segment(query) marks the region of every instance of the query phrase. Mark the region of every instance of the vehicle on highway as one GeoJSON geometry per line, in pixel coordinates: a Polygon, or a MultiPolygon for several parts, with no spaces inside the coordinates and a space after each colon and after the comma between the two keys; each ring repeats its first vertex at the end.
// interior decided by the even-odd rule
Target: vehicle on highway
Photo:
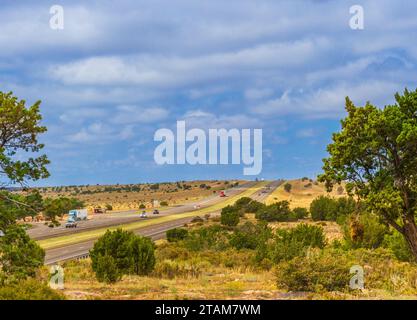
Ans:
{"type": "Polygon", "coordinates": [[[77,221],[83,220],[87,220],[88,214],[88,213],[87,209],[77,209],[75,210],[70,210],[69,212],[68,221],[72,220],[77,221]]]}
{"type": "Polygon", "coordinates": [[[65,225],[66,228],[76,228],[77,226],[77,222],[72,220],[71,221],[67,221],[65,225]]]}
{"type": "Polygon", "coordinates": [[[70,210],[69,212],[67,221],[65,225],[66,228],[76,228],[77,226],[77,221],[86,220],[87,220],[88,214],[88,213],[87,209],[78,209],[74,210],[70,210]]]}
{"type": "Polygon", "coordinates": [[[219,196],[222,197],[226,197],[225,191],[220,191],[219,196]]]}
{"type": "Polygon", "coordinates": [[[160,213],[159,210],[155,209],[153,212],[153,214],[159,214],[160,213]]]}
{"type": "Polygon", "coordinates": [[[104,208],[94,208],[93,211],[95,214],[102,214],[106,213],[106,209],[104,208]]]}
{"type": "Polygon", "coordinates": [[[140,215],[141,218],[147,218],[147,214],[146,211],[143,211],[140,215]]]}

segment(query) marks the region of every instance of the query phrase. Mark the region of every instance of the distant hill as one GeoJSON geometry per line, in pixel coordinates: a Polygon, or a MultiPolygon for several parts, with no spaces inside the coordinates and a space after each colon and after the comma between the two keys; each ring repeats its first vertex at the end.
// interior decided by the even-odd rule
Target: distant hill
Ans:
{"type": "Polygon", "coordinates": [[[278,201],[286,200],[290,202],[290,208],[298,207],[302,207],[309,208],[311,202],[317,197],[323,195],[328,195],[334,197],[340,197],[347,196],[344,185],[343,183],[341,186],[335,186],[331,193],[327,193],[327,192],[323,183],[319,183],[315,181],[307,179],[298,179],[294,180],[289,180],[285,182],[276,189],[266,200],[266,204],[271,204],[278,201]],[[291,184],[291,189],[288,193],[284,188],[286,183],[291,184]]]}

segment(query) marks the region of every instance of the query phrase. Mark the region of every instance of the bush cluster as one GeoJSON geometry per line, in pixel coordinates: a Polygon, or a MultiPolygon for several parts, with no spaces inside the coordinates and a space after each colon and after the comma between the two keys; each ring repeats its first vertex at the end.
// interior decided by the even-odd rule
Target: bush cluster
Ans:
{"type": "Polygon", "coordinates": [[[211,225],[213,226],[202,227],[195,230],[190,231],[187,237],[183,242],[184,247],[192,251],[215,250],[215,251],[224,250],[229,245],[228,243],[229,235],[227,230],[223,226],[219,225],[211,225]]]}
{"type": "Polygon", "coordinates": [[[173,228],[175,229],[171,229],[166,232],[167,240],[169,242],[174,242],[178,241],[183,240],[188,236],[188,230],[183,228],[173,228]]]}
{"type": "Polygon", "coordinates": [[[271,261],[277,263],[290,260],[298,256],[305,256],[310,248],[318,248],[323,249],[326,244],[325,236],[322,227],[304,224],[301,224],[296,227],[288,230],[284,229],[278,229],[275,235],[273,243],[269,245],[267,255],[271,261]]]}
{"type": "Polygon", "coordinates": [[[47,285],[37,279],[29,279],[23,280],[5,285],[0,286],[0,300],[63,300],[66,298],[57,291],[52,289],[47,285]]]}
{"type": "Polygon", "coordinates": [[[90,253],[92,264],[92,268],[95,273],[98,280],[102,282],[112,283],[118,281],[125,274],[131,274],[144,275],[148,274],[153,270],[155,263],[155,257],[154,253],[155,249],[154,243],[148,238],[135,235],[134,233],[119,229],[115,231],[107,231],[103,236],[98,239],[90,253]]]}
{"type": "Polygon", "coordinates": [[[280,222],[296,221],[300,219],[306,218],[308,215],[308,210],[304,208],[295,208],[292,210],[290,209],[288,201],[281,201],[264,207],[257,211],[256,216],[257,219],[266,221],[271,222],[275,221],[280,222]]]}
{"type": "Polygon", "coordinates": [[[359,215],[353,214],[349,215],[342,227],[344,234],[344,238],[347,246],[354,249],[359,248],[375,249],[382,246],[385,237],[389,232],[389,228],[385,225],[380,222],[378,217],[370,213],[363,213],[359,215]]]}
{"type": "Polygon", "coordinates": [[[243,217],[245,213],[256,213],[264,208],[266,206],[262,203],[247,197],[243,197],[236,201],[234,205],[229,205],[223,208],[221,212],[221,224],[231,227],[237,226],[240,220],[240,217],[243,217]]]}
{"type": "Polygon", "coordinates": [[[262,223],[254,224],[250,222],[247,222],[235,229],[233,233],[230,238],[230,245],[238,250],[243,249],[255,249],[259,246],[264,244],[272,236],[272,232],[266,223],[262,223]]]}
{"type": "Polygon", "coordinates": [[[317,292],[324,291],[342,291],[348,288],[349,282],[351,277],[350,270],[351,265],[345,255],[337,255],[328,253],[324,251],[307,257],[303,256],[298,256],[291,260],[282,262],[276,267],[276,273],[277,287],[292,291],[317,292]]]}
{"type": "Polygon", "coordinates": [[[337,221],[340,223],[342,223],[346,217],[354,212],[356,207],[356,203],[353,198],[349,198],[343,197],[336,199],[326,196],[319,196],[318,198],[314,199],[310,205],[310,210],[311,216],[314,221],[337,221]]]}

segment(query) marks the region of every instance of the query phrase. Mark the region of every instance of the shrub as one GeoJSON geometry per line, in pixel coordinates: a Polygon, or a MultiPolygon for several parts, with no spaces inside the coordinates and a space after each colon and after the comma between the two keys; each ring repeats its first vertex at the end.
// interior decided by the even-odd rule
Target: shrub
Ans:
{"type": "Polygon", "coordinates": [[[255,213],[255,214],[262,209],[266,207],[265,204],[262,203],[258,201],[253,200],[248,204],[246,205],[245,210],[246,213],[255,213]]]}
{"type": "Polygon", "coordinates": [[[284,186],[284,190],[289,193],[290,193],[292,189],[292,185],[289,183],[285,183],[284,186]]]}
{"type": "Polygon", "coordinates": [[[36,279],[30,278],[31,279],[24,280],[14,283],[4,285],[0,286],[0,300],[64,300],[65,298],[62,294],[57,291],[52,289],[47,285],[36,279]]]}
{"type": "Polygon", "coordinates": [[[106,209],[106,210],[110,211],[114,209],[113,208],[112,205],[108,204],[105,205],[106,209]]]}
{"type": "Polygon", "coordinates": [[[153,275],[160,278],[166,278],[170,279],[179,278],[195,278],[200,276],[202,272],[201,264],[195,261],[196,260],[186,261],[164,260],[156,264],[155,269],[153,272],[153,275]]]}
{"type": "Polygon", "coordinates": [[[258,211],[255,215],[257,219],[267,221],[284,221],[297,220],[292,216],[291,215],[291,211],[289,207],[289,202],[287,201],[281,201],[268,206],[266,206],[258,211]]]}
{"type": "Polygon", "coordinates": [[[189,232],[189,236],[184,240],[184,246],[190,250],[195,251],[200,251],[208,249],[217,250],[223,250],[229,246],[229,241],[227,231],[220,225],[211,225],[213,226],[203,227],[189,232]]]}
{"type": "Polygon", "coordinates": [[[322,227],[303,224],[301,224],[291,230],[278,229],[275,237],[275,241],[269,249],[269,255],[271,260],[275,262],[286,261],[298,256],[305,256],[308,248],[324,248],[326,241],[322,227]]]}
{"type": "Polygon", "coordinates": [[[139,206],[139,209],[145,209],[146,207],[142,202],[139,206]]]}
{"type": "Polygon", "coordinates": [[[338,221],[339,223],[343,223],[346,217],[354,212],[356,207],[356,203],[354,199],[350,198],[343,197],[336,200],[336,199],[330,197],[324,196],[319,196],[318,198],[314,199],[310,205],[310,211],[313,221],[338,221]]]}
{"type": "Polygon", "coordinates": [[[313,200],[310,205],[310,210],[311,216],[314,221],[318,221],[329,220],[328,218],[336,214],[337,214],[337,206],[335,200],[332,198],[324,196],[319,196],[319,197],[313,200]]]}
{"type": "Polygon", "coordinates": [[[168,202],[166,201],[162,201],[161,200],[160,205],[164,207],[168,206],[168,202]]]}
{"type": "Polygon", "coordinates": [[[157,248],[155,253],[157,261],[161,261],[166,259],[171,260],[177,259],[181,260],[185,260],[189,258],[191,254],[190,253],[185,247],[181,246],[176,243],[164,243],[160,245],[157,248]]]}
{"type": "Polygon", "coordinates": [[[307,209],[305,208],[297,207],[292,210],[297,220],[298,219],[303,219],[307,217],[309,213],[307,209]]]}
{"type": "Polygon", "coordinates": [[[130,272],[131,266],[130,247],[130,243],[131,239],[135,236],[132,232],[121,230],[123,229],[118,229],[115,231],[106,231],[106,233],[96,241],[92,250],[90,250],[90,255],[92,262],[92,268],[95,273],[98,267],[97,263],[100,256],[110,256],[113,258],[117,268],[122,274],[130,272]]]}
{"type": "Polygon", "coordinates": [[[122,272],[118,269],[116,261],[112,256],[108,255],[99,255],[94,262],[94,270],[98,281],[108,283],[114,283],[120,280],[122,276],[122,272]]]}
{"type": "Polygon", "coordinates": [[[309,225],[303,223],[292,229],[287,232],[289,239],[294,240],[301,243],[305,246],[315,247],[322,248],[326,245],[326,239],[324,233],[323,228],[319,226],[309,225]]]}
{"type": "Polygon", "coordinates": [[[146,237],[136,236],[131,239],[130,246],[130,254],[132,261],[132,265],[131,267],[134,274],[139,275],[146,275],[150,273],[153,269],[155,265],[155,246],[151,239],[146,237]]]}
{"type": "Polygon", "coordinates": [[[356,207],[358,207],[358,210],[363,212],[365,209],[363,203],[361,203],[357,204],[355,200],[353,198],[349,197],[342,197],[337,199],[337,212],[332,218],[327,220],[332,220],[336,221],[340,224],[344,222],[342,221],[347,218],[350,215],[355,212],[356,207]]]}
{"type": "Polygon", "coordinates": [[[22,226],[14,225],[7,228],[3,237],[0,237],[0,267],[6,276],[11,276],[16,279],[22,279],[34,276],[39,267],[43,265],[45,253],[43,249],[33,240],[27,235],[25,230],[22,226]]]}
{"type": "Polygon", "coordinates": [[[297,257],[289,261],[283,262],[277,266],[276,273],[277,286],[291,291],[302,291],[319,292],[324,290],[329,291],[340,291],[347,288],[351,277],[350,270],[351,265],[347,259],[342,255],[338,255],[322,253],[316,256],[310,257],[297,257]]]}
{"type": "Polygon", "coordinates": [[[131,232],[125,231],[119,229],[115,231],[108,231],[96,241],[92,250],[90,250],[90,255],[92,263],[92,269],[96,274],[97,280],[107,282],[114,282],[120,279],[123,274],[148,274],[153,268],[155,263],[154,246],[153,242],[148,238],[138,236],[131,232]]]}
{"type": "Polygon", "coordinates": [[[369,213],[364,213],[360,215],[350,215],[343,226],[344,238],[347,244],[351,248],[363,248],[374,249],[380,247],[383,243],[385,235],[387,235],[389,231],[388,227],[380,222],[378,218],[374,215],[369,213]]]}
{"type": "Polygon", "coordinates": [[[266,223],[262,223],[254,224],[250,222],[246,222],[246,223],[236,229],[232,235],[230,239],[230,244],[237,249],[255,249],[261,244],[266,242],[272,235],[271,230],[266,223]]]}
{"type": "Polygon", "coordinates": [[[203,223],[204,221],[204,219],[199,216],[195,216],[197,217],[193,217],[191,221],[191,223],[203,223]]]}
{"type": "Polygon", "coordinates": [[[188,234],[188,230],[183,228],[173,228],[175,229],[168,230],[166,233],[167,238],[168,242],[174,242],[185,239],[186,238],[188,234]]]}
{"type": "Polygon", "coordinates": [[[414,261],[413,256],[407,243],[403,235],[398,232],[399,231],[394,230],[391,234],[385,234],[383,244],[384,247],[389,249],[395,256],[397,259],[401,261],[412,262],[414,261]]]}
{"type": "Polygon", "coordinates": [[[221,224],[227,226],[232,227],[238,225],[240,219],[240,215],[238,210],[237,209],[231,210],[227,207],[226,206],[227,210],[224,210],[225,208],[222,210],[221,215],[221,224]]]}
{"type": "Polygon", "coordinates": [[[248,197],[243,197],[239,199],[235,202],[235,206],[237,207],[244,208],[246,206],[251,202],[252,202],[252,199],[248,197]]]}

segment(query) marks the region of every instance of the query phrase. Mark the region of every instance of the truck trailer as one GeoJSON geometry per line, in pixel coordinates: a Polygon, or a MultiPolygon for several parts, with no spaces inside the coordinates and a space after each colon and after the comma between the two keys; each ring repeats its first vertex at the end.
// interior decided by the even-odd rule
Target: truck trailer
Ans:
{"type": "Polygon", "coordinates": [[[87,209],[78,209],[76,210],[70,210],[69,213],[68,220],[72,219],[72,220],[76,221],[87,220],[88,214],[88,213],[87,209]]]}
{"type": "Polygon", "coordinates": [[[87,220],[88,214],[88,213],[87,209],[79,209],[75,210],[70,210],[69,212],[68,219],[65,225],[66,228],[76,228],[77,226],[77,221],[83,220],[87,220]]]}

